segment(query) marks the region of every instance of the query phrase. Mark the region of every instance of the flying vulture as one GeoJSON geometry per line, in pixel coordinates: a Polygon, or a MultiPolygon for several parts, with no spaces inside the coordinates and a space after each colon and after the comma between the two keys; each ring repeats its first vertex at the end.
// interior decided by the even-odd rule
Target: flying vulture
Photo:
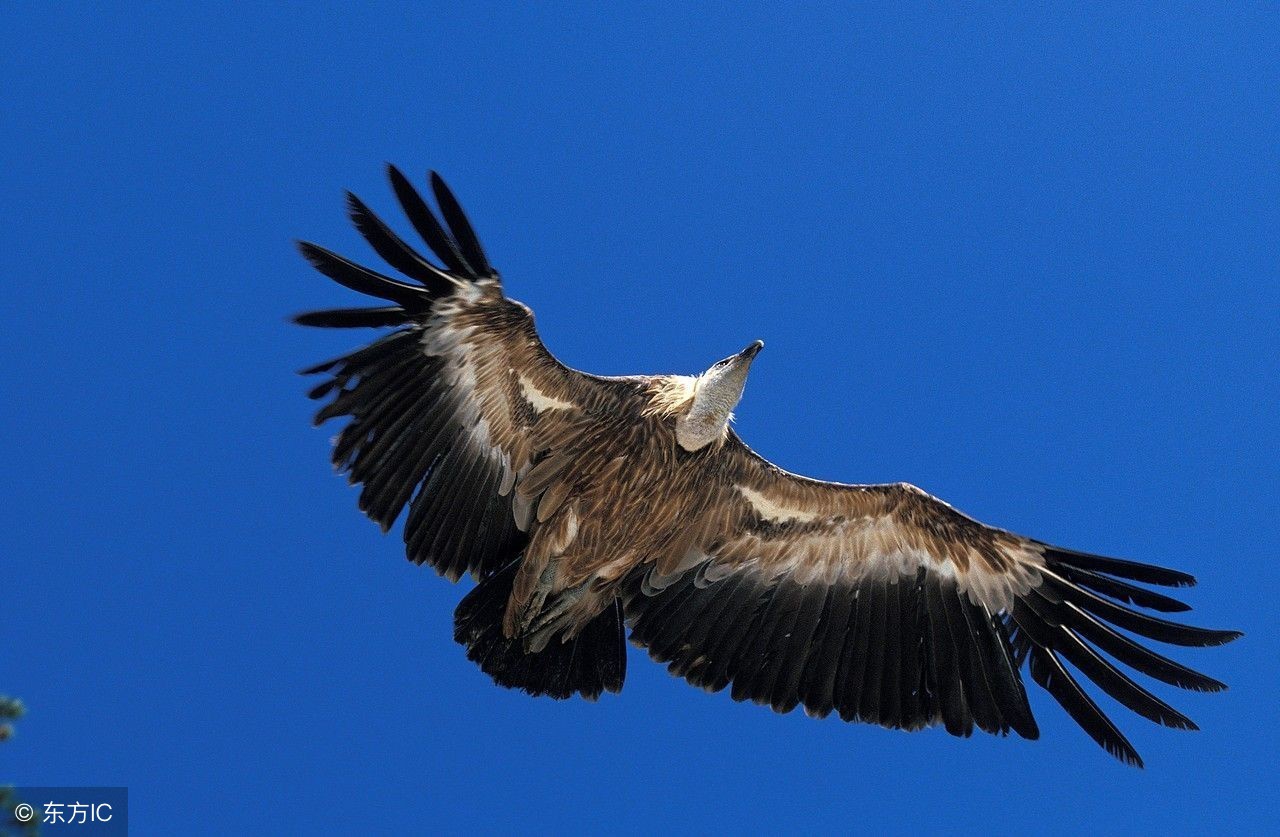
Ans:
{"type": "Polygon", "coordinates": [[[332,461],[360,490],[359,508],[386,531],[407,507],[403,533],[408,558],[454,581],[468,573],[478,581],[456,609],[454,637],[498,684],[557,699],[620,691],[626,668],[625,636],[694,685],[770,706],[909,730],[942,724],[949,733],[1039,736],[1020,673],[1025,669],[1099,745],[1124,762],[1141,766],[1137,751],[1081,685],[1080,675],[1139,715],[1166,726],[1194,730],[1196,724],[1131,678],[1118,664],[1174,686],[1197,691],[1222,691],[1224,684],[1149,649],[1142,639],[1184,646],[1220,646],[1241,634],[1189,626],[1141,611],[1180,612],[1188,606],[1145,585],[1190,586],[1196,580],[1180,571],[1062,548],[980,523],[911,484],[857,485],[818,481],[784,471],[752,451],[728,425],[761,341],[695,375],[600,377],[565,367],[541,343],[529,308],[507,297],[459,203],[439,175],[429,176],[438,215],[398,169],[389,166],[390,183],[411,225],[436,259],[425,258],[348,192],[350,218],[372,247],[401,277],[375,272],[314,244],[300,243],[302,254],[322,275],[387,305],[314,311],[295,317],[302,326],[392,328],[366,347],[303,371],[324,377],[309,396],[325,402],[315,420],[347,419],[333,446],[332,461]]]}

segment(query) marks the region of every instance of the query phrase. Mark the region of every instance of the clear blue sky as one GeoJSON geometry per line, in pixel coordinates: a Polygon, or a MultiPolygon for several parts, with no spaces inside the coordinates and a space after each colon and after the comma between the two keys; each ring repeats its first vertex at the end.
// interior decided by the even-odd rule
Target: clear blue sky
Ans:
{"type": "Polygon", "coordinates": [[[47,4],[7,10],[0,40],[0,193],[4,194],[0,342],[5,368],[4,600],[0,690],[22,696],[31,713],[0,753],[0,778],[31,784],[128,784],[138,832],[404,831],[410,827],[704,832],[715,828],[1177,831],[1274,826],[1277,682],[1276,529],[1280,187],[1280,18],[1261,4],[1027,15],[1017,3],[976,13],[894,4],[799,11],[511,11],[506,3],[429,11],[414,4],[275,11],[216,4],[122,8],[108,15],[47,4]],[[844,481],[912,481],[982,519],[1054,542],[1179,567],[1199,576],[1193,621],[1247,632],[1234,646],[1176,653],[1233,687],[1219,696],[1155,688],[1203,725],[1199,734],[1164,730],[1115,708],[1149,768],[1128,770],[1105,755],[1037,688],[1031,697],[1044,734],[1041,742],[902,733],[773,713],[689,688],[632,648],[626,690],[594,704],[537,700],[495,688],[450,639],[452,609],[464,590],[404,561],[398,538],[380,536],[326,460],[330,428],[314,431],[298,370],[364,338],[286,326],[288,313],[355,299],[305,266],[290,243],[301,236],[364,259],[369,252],[344,218],[341,189],[351,188],[397,223],[382,163],[443,171],[461,197],[513,296],[533,306],[545,341],[566,363],[600,373],[692,372],[760,337],[767,341],[738,412],[740,433],[787,469],[844,481]]]}

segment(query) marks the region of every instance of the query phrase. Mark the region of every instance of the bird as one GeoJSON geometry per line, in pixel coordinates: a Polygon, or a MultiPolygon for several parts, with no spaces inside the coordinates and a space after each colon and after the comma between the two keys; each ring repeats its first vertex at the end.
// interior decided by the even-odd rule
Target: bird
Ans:
{"type": "Polygon", "coordinates": [[[1023,681],[1024,669],[1093,741],[1122,762],[1142,767],[1140,754],[1080,682],[1081,677],[1131,711],[1167,728],[1198,728],[1119,666],[1182,689],[1216,693],[1227,686],[1149,648],[1143,639],[1179,646],[1217,646],[1242,636],[1237,631],[1200,628],[1153,615],[1190,609],[1154,587],[1190,587],[1196,578],[1179,570],[1068,549],[983,524],[911,484],[845,484],[806,478],[776,466],[744,444],[729,422],[764,342],[755,341],[696,375],[598,376],[567,367],[543,346],[529,307],[509,297],[455,195],[435,171],[428,176],[435,210],[398,167],[387,165],[391,188],[409,223],[434,258],[423,256],[349,191],[347,213],[360,234],[399,277],[377,272],[310,242],[297,243],[304,258],[328,279],[385,304],[309,311],[292,319],[310,327],[392,329],[357,350],[302,371],[322,378],[308,395],[321,403],[314,422],[345,421],[332,445],[332,464],[360,489],[358,507],[387,533],[402,514],[406,557],[454,582],[469,574],[476,582],[454,611],[454,639],[496,684],[558,699],[622,691],[628,638],[673,674],[712,693],[729,688],[732,699],[909,731],[939,726],[954,735],[1040,736],[1023,681]]]}

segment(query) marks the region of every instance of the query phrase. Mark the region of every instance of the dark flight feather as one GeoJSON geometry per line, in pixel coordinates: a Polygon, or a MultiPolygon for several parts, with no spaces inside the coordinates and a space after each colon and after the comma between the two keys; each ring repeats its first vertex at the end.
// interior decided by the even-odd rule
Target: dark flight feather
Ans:
{"type": "Polygon", "coordinates": [[[434,266],[407,244],[393,231],[354,194],[348,191],[347,196],[350,217],[358,230],[382,258],[402,273],[422,283],[433,296],[443,296],[453,292],[454,282],[447,273],[434,266]]]}
{"type": "Polygon", "coordinates": [[[404,175],[393,165],[388,165],[387,170],[394,191],[406,215],[415,229],[448,271],[459,276],[473,279],[480,278],[469,266],[460,252],[457,245],[441,225],[416,189],[404,175]]]}
{"type": "Polygon", "coordinates": [[[1031,652],[1030,672],[1033,680],[1046,689],[1091,738],[1115,757],[1131,765],[1142,767],[1144,762],[1127,739],[1084,691],[1053,652],[1038,645],[1031,652]]]}
{"type": "Polygon", "coordinates": [[[495,272],[488,262],[475,232],[455,196],[437,172],[431,171],[430,182],[438,205],[464,261],[469,268],[472,276],[483,277],[492,276],[495,272]]]}
{"type": "Polygon", "coordinates": [[[387,276],[374,272],[328,250],[308,242],[299,242],[298,247],[303,256],[320,272],[342,285],[358,292],[392,301],[411,312],[422,312],[429,308],[430,300],[424,289],[404,283],[387,276]]]}
{"type": "Polygon", "coordinates": [[[1221,645],[1238,638],[1242,635],[1238,631],[1207,629],[1185,625],[1143,614],[1100,597],[1080,587],[1069,584],[1051,573],[1046,573],[1046,587],[1052,589],[1055,593],[1117,626],[1149,638],[1176,645],[1198,647],[1221,645]]]}
{"type": "Polygon", "coordinates": [[[1126,603],[1163,612],[1184,612],[1191,609],[1188,605],[1171,597],[1142,588],[1135,585],[1081,568],[1059,563],[1053,567],[1065,580],[1126,603]]]}
{"type": "Polygon", "coordinates": [[[1058,563],[1062,563],[1081,569],[1099,572],[1135,581],[1164,586],[1186,587],[1196,585],[1195,577],[1186,573],[1153,565],[1070,550],[1036,542],[1045,549],[1045,559],[1051,567],[1058,563]]]}
{"type": "Polygon", "coordinates": [[[402,325],[411,321],[411,316],[401,307],[385,307],[383,308],[353,308],[317,310],[296,315],[291,319],[298,325],[327,328],[352,328],[367,327],[376,328],[402,325]]]}

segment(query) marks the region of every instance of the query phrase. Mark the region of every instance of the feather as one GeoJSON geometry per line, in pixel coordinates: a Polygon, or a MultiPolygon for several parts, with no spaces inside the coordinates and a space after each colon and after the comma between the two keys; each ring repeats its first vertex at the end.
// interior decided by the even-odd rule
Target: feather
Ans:
{"type": "Polygon", "coordinates": [[[1193,586],[1197,583],[1195,577],[1186,573],[1153,565],[1085,553],[1039,543],[1044,549],[1045,560],[1051,565],[1061,563],[1081,569],[1104,573],[1135,581],[1165,586],[1193,586]]]}
{"type": "Polygon", "coordinates": [[[940,582],[936,577],[930,576],[925,582],[926,610],[930,627],[929,644],[931,655],[931,665],[944,722],[948,732],[954,735],[965,737],[971,736],[973,719],[965,700],[962,675],[948,620],[940,582]]]}
{"type": "Polygon", "coordinates": [[[1184,612],[1190,610],[1189,606],[1179,600],[1083,569],[1064,564],[1059,564],[1053,569],[1065,579],[1077,585],[1131,604],[1164,612],[1184,612]]]}
{"type": "Polygon", "coordinates": [[[988,613],[984,614],[991,630],[985,635],[989,646],[987,656],[994,666],[990,683],[1003,717],[1010,727],[1021,736],[1028,739],[1038,739],[1039,730],[1028,701],[1024,686],[1018,672],[1020,664],[1015,663],[1011,651],[1011,645],[1004,620],[1001,616],[988,613]]]}
{"type": "Polygon", "coordinates": [[[898,582],[901,650],[900,669],[901,692],[900,697],[901,710],[899,715],[902,729],[916,729],[931,723],[937,715],[937,703],[927,686],[927,668],[925,650],[925,635],[927,627],[927,618],[924,613],[924,598],[923,581],[926,571],[922,566],[914,576],[903,576],[898,582]]]}
{"type": "Polygon", "coordinates": [[[801,680],[800,695],[808,714],[815,717],[826,717],[835,707],[835,691],[840,666],[851,622],[850,617],[856,602],[854,592],[850,586],[841,583],[831,585],[825,601],[818,634],[814,640],[814,649],[801,680]]]}
{"type": "Polygon", "coordinates": [[[1195,691],[1217,692],[1228,688],[1223,683],[1167,658],[1139,644],[1070,602],[1051,603],[1036,591],[1031,591],[1041,603],[1048,603],[1056,607],[1055,615],[1058,620],[1107,653],[1138,671],[1168,684],[1195,691]]]}
{"type": "Polygon", "coordinates": [[[349,289],[395,302],[410,312],[426,311],[430,306],[430,298],[422,288],[412,286],[363,267],[326,249],[308,242],[298,242],[298,247],[303,256],[320,272],[349,289]]]}
{"type": "Polygon", "coordinates": [[[1055,641],[1055,649],[1061,652],[1064,658],[1111,696],[1134,712],[1155,722],[1169,727],[1192,730],[1199,729],[1195,723],[1136,683],[1076,636],[1069,629],[1058,626],[1059,639],[1055,641]]]}
{"type": "Polygon", "coordinates": [[[879,702],[881,723],[894,727],[902,727],[902,667],[904,654],[902,636],[902,621],[901,610],[903,602],[902,587],[911,583],[912,579],[893,573],[887,573],[884,582],[885,607],[884,662],[880,679],[880,695],[879,702]]]}
{"type": "Polygon", "coordinates": [[[862,685],[868,657],[868,648],[871,607],[869,600],[869,583],[864,579],[854,584],[854,606],[850,616],[849,629],[834,690],[835,706],[842,720],[851,721],[857,719],[862,685]]]}
{"type": "Polygon", "coordinates": [[[1100,597],[1088,591],[1069,584],[1049,572],[1044,575],[1047,587],[1053,589],[1055,593],[1117,626],[1149,638],[1176,645],[1199,647],[1225,644],[1241,636],[1239,631],[1207,629],[1184,625],[1137,612],[1100,597]]]}
{"type": "Polygon", "coordinates": [[[477,278],[470,270],[454,242],[443,229],[421,196],[406,177],[394,166],[389,164],[386,169],[394,191],[406,215],[415,229],[450,272],[460,277],[477,278]]]}
{"type": "Polygon", "coordinates": [[[381,356],[400,350],[406,341],[411,340],[414,335],[413,330],[405,329],[383,336],[367,346],[352,353],[328,360],[310,367],[300,370],[299,374],[310,375],[331,372],[341,367],[342,371],[336,374],[345,378],[348,369],[357,368],[381,356]]]}
{"type": "Polygon", "coordinates": [[[956,645],[961,671],[965,672],[965,695],[976,724],[983,731],[995,734],[1006,734],[1009,727],[1004,723],[988,674],[994,667],[993,662],[986,658],[983,631],[990,629],[972,613],[973,605],[958,591],[945,597],[951,634],[956,645]]]}
{"type": "Polygon", "coordinates": [[[696,595],[692,573],[685,573],[656,599],[650,612],[651,616],[633,630],[640,636],[654,659],[660,662],[667,662],[675,659],[679,653],[682,638],[692,626],[698,612],[709,603],[710,597],[696,595]]]}
{"type": "Polygon", "coordinates": [[[709,655],[726,624],[724,615],[734,610],[734,605],[743,601],[739,590],[748,583],[746,572],[738,572],[710,586],[705,593],[711,600],[699,620],[691,626],[685,641],[691,650],[681,659],[673,660],[668,669],[679,676],[687,677],[693,685],[708,689],[707,669],[712,665],[709,655]]]}
{"type": "Polygon", "coordinates": [[[401,307],[384,307],[382,308],[353,308],[317,310],[301,313],[293,317],[292,321],[298,325],[327,328],[353,328],[366,327],[375,328],[402,325],[411,321],[409,314],[401,307]]]}
{"type": "Polygon", "coordinates": [[[349,214],[354,224],[378,254],[392,266],[405,275],[422,283],[433,296],[446,296],[454,291],[456,283],[448,274],[431,264],[407,244],[356,196],[349,191],[347,195],[349,214]]]}
{"type": "Polygon", "coordinates": [[[748,581],[744,572],[744,580],[735,590],[734,599],[728,603],[722,615],[722,626],[714,626],[708,638],[712,642],[708,646],[708,664],[704,673],[705,681],[704,687],[710,691],[719,691],[729,684],[735,671],[737,658],[741,651],[745,638],[749,637],[761,610],[768,600],[770,589],[760,584],[759,578],[753,575],[748,581]]]}
{"type": "Polygon", "coordinates": [[[865,721],[875,723],[882,722],[880,706],[880,694],[882,686],[882,674],[886,653],[884,642],[887,626],[887,608],[885,578],[872,578],[865,584],[867,611],[866,627],[867,637],[864,665],[859,686],[858,707],[858,717],[865,721]]]}
{"type": "Polygon", "coordinates": [[[734,669],[732,697],[735,701],[752,700],[760,702],[771,684],[767,680],[774,651],[771,645],[787,620],[794,619],[794,585],[784,582],[766,587],[767,595],[750,635],[744,643],[734,669]]]}
{"type": "Polygon", "coordinates": [[[460,205],[447,185],[437,172],[431,171],[430,180],[437,203],[471,275],[479,277],[493,276],[494,272],[485,256],[477,236],[460,205]]]}
{"type": "Polygon", "coordinates": [[[1081,688],[1052,651],[1038,646],[1032,649],[1030,670],[1033,680],[1046,689],[1091,738],[1115,757],[1129,764],[1139,767],[1143,766],[1142,759],[1127,739],[1081,688]]]}
{"type": "Polygon", "coordinates": [[[802,596],[790,634],[789,641],[781,645],[775,662],[774,685],[768,700],[775,712],[790,712],[800,701],[799,689],[800,681],[815,647],[814,639],[825,607],[828,589],[825,585],[812,583],[803,588],[802,596]]]}

